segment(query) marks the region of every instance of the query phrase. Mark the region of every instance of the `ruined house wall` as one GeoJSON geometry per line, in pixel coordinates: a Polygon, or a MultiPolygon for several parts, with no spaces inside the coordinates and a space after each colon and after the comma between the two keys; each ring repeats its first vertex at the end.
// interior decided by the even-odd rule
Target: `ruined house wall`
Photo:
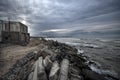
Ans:
{"type": "Polygon", "coordinates": [[[2,20],[0,20],[0,43],[2,40],[2,31],[6,28],[3,27],[5,24],[4,25],[2,20]]]}
{"type": "Polygon", "coordinates": [[[12,32],[2,31],[2,41],[5,42],[19,42],[19,32],[12,32]]]}
{"type": "Polygon", "coordinates": [[[1,40],[1,36],[2,26],[2,22],[0,20],[0,42],[1,40]]]}
{"type": "MultiPolygon", "coordinates": [[[[10,24],[9,26],[9,22],[0,20],[0,43],[2,41],[2,31],[7,31],[7,32],[3,34],[4,36],[4,34],[8,35],[8,31],[12,32],[20,32],[20,24],[17,22],[10,22],[10,24]],[[8,27],[10,26],[10,28],[8,27]]],[[[9,35],[14,34],[12,33],[9,35]]],[[[15,35],[13,35],[13,36],[14,36],[15,35]]]]}
{"type": "Polygon", "coordinates": [[[19,23],[10,23],[10,31],[19,32],[20,32],[20,27],[21,27],[19,23]]]}
{"type": "Polygon", "coordinates": [[[20,24],[21,29],[20,27],[21,30],[19,31],[23,33],[28,33],[28,29],[27,26],[21,23],[20,24]]]}
{"type": "Polygon", "coordinates": [[[0,43],[1,41],[4,42],[13,42],[17,43],[15,42],[20,43],[26,43],[24,42],[28,43],[30,38],[30,33],[29,35],[27,26],[19,22],[14,22],[10,21],[12,22],[4,21],[1,20],[0,23],[0,43]]]}
{"type": "Polygon", "coordinates": [[[24,33],[16,32],[12,32],[2,31],[2,41],[5,42],[19,43],[29,43],[30,37],[29,33],[24,33]]]}
{"type": "Polygon", "coordinates": [[[0,23],[2,26],[2,31],[10,31],[19,32],[28,33],[27,26],[19,22],[10,22],[10,25],[9,22],[2,22],[0,23]]]}

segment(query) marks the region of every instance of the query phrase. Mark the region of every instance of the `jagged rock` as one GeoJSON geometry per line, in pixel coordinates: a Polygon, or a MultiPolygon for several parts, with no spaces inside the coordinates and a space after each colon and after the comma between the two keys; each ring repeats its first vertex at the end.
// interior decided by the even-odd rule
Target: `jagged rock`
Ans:
{"type": "MultiPolygon", "coordinates": [[[[26,74],[26,76],[23,77],[23,76],[20,76],[18,77],[18,75],[21,75],[28,72],[28,69],[31,69],[27,67],[28,65],[27,63],[29,63],[32,59],[34,59],[34,56],[37,54],[33,53],[33,52],[29,53],[26,56],[17,61],[16,62],[13,66],[9,71],[10,72],[6,73],[2,78],[3,80],[15,80],[17,78],[17,80],[19,80],[19,78],[24,80],[23,78],[25,78],[28,75],[26,74]],[[27,70],[21,74],[20,74],[20,72],[22,70],[24,71],[24,69],[27,70]],[[27,71],[27,72],[26,72],[27,71]]],[[[29,64],[30,65],[30,64],[29,64]]]]}
{"type": "Polygon", "coordinates": [[[33,78],[33,73],[32,71],[29,75],[27,80],[32,80],[33,78]]]}
{"type": "Polygon", "coordinates": [[[71,73],[71,77],[70,80],[83,80],[83,77],[78,75],[72,74],[71,73]]]}
{"type": "Polygon", "coordinates": [[[31,80],[38,80],[38,73],[37,75],[38,67],[38,61],[36,61],[35,66],[35,68],[33,74],[33,79],[31,80]]]}
{"type": "Polygon", "coordinates": [[[81,74],[81,72],[79,68],[77,67],[72,66],[74,65],[70,65],[69,72],[70,74],[74,74],[77,75],[81,74]]]}
{"type": "Polygon", "coordinates": [[[68,79],[68,75],[69,65],[69,60],[67,59],[63,59],[61,63],[60,72],[59,76],[59,80],[67,80],[68,79]]]}
{"type": "Polygon", "coordinates": [[[47,74],[49,74],[50,70],[52,66],[52,61],[50,60],[50,56],[48,54],[48,57],[47,55],[43,61],[44,66],[47,74]]]}
{"type": "Polygon", "coordinates": [[[38,63],[38,67],[37,71],[38,75],[38,80],[47,80],[47,76],[45,70],[45,68],[43,64],[43,58],[41,57],[39,57],[38,63]]]}
{"type": "Polygon", "coordinates": [[[42,57],[44,58],[49,55],[50,55],[48,52],[44,51],[42,51],[41,54],[42,57]]]}
{"type": "Polygon", "coordinates": [[[49,80],[57,80],[58,78],[59,66],[58,62],[56,61],[54,62],[53,63],[52,68],[51,68],[49,76],[49,80]]]}
{"type": "Polygon", "coordinates": [[[82,74],[80,73],[82,73],[81,70],[82,69],[80,69],[73,64],[71,64],[69,70],[69,80],[83,80],[82,74]]]}
{"type": "Polygon", "coordinates": [[[29,61],[28,63],[21,68],[16,78],[18,80],[26,80],[29,74],[30,72],[31,74],[31,69],[33,65],[33,62],[32,64],[33,61],[29,61]]]}

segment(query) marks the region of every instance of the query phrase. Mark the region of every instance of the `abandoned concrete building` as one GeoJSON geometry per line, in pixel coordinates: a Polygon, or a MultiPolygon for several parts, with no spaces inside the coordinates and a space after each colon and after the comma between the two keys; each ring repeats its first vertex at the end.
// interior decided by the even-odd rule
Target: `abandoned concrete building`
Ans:
{"type": "Polygon", "coordinates": [[[8,21],[6,21],[0,20],[0,42],[16,43],[21,43],[19,44],[24,43],[29,43],[30,38],[30,34],[28,32],[28,27],[20,22],[8,21]]]}

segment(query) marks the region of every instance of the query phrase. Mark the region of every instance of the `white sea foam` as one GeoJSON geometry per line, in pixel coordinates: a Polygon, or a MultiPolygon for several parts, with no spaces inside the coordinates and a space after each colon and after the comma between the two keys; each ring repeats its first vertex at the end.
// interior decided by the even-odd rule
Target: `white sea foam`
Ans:
{"type": "Polygon", "coordinates": [[[99,48],[99,46],[94,44],[83,44],[84,47],[95,48],[99,48]]]}
{"type": "Polygon", "coordinates": [[[77,54],[83,54],[84,52],[84,50],[80,49],[79,48],[77,54]]]}
{"type": "Polygon", "coordinates": [[[118,78],[118,75],[115,71],[111,70],[104,69],[98,68],[98,67],[94,65],[90,65],[90,67],[92,70],[93,71],[97,72],[96,73],[102,74],[106,74],[116,77],[114,78],[118,78]]]}

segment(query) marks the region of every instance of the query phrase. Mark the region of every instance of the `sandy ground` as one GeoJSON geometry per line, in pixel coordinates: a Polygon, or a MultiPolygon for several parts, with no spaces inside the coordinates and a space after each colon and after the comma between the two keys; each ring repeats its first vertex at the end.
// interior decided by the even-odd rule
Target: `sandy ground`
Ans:
{"type": "Polygon", "coordinates": [[[14,63],[19,59],[23,57],[28,53],[34,51],[38,51],[43,48],[42,45],[40,49],[40,40],[35,39],[31,39],[30,43],[26,46],[17,45],[13,44],[15,45],[11,44],[7,45],[9,44],[0,44],[0,46],[3,46],[1,47],[0,48],[0,78],[2,74],[3,76],[7,71],[8,73],[8,70],[14,65],[12,64],[16,64],[14,63]],[[4,46],[5,45],[7,46],[4,46]]]}

